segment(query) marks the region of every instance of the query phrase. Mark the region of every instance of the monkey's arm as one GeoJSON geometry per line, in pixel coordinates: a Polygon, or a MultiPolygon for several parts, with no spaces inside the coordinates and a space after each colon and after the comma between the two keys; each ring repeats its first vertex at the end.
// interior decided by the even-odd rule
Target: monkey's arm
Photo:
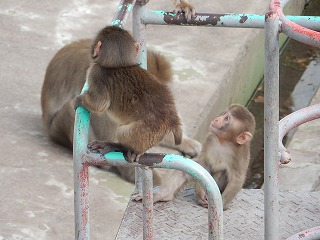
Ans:
{"type": "Polygon", "coordinates": [[[232,169],[230,169],[230,171],[228,175],[229,180],[227,185],[225,189],[222,194],[223,208],[225,210],[229,208],[231,202],[237,194],[242,188],[243,184],[245,180],[245,173],[241,173],[237,171],[232,171],[232,169]]]}
{"type": "MultiPolygon", "coordinates": [[[[187,176],[187,174],[177,170],[166,170],[166,175],[164,175],[161,179],[161,181],[158,186],[155,187],[153,193],[153,202],[170,201],[174,199],[174,198],[179,192],[186,184],[188,182],[189,182],[190,177],[187,176]]],[[[132,199],[135,201],[138,201],[142,200],[142,192],[132,195],[132,199]]],[[[162,170],[160,169],[153,169],[154,177],[155,175],[158,177],[161,175],[157,172],[162,170]]]]}
{"type": "Polygon", "coordinates": [[[74,109],[77,109],[77,107],[81,106],[85,108],[90,111],[98,113],[102,112],[104,110],[110,106],[110,98],[109,98],[107,93],[103,96],[96,91],[96,94],[94,94],[95,90],[89,90],[86,92],[78,96],[74,99],[74,109]]]}
{"type": "MultiPolygon", "coordinates": [[[[195,187],[195,191],[197,196],[197,200],[198,204],[204,207],[206,207],[208,206],[208,202],[207,200],[205,191],[199,183],[197,182],[195,187]]],[[[210,173],[210,167],[208,163],[211,160],[206,156],[205,152],[209,152],[206,149],[206,148],[208,144],[205,144],[204,149],[202,149],[206,151],[202,151],[200,156],[198,161],[197,159],[196,161],[210,173]]]]}

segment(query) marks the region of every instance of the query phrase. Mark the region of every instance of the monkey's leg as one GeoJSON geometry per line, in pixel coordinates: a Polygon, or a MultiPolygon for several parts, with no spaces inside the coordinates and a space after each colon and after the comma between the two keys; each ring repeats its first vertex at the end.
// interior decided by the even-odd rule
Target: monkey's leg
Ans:
{"type": "Polygon", "coordinates": [[[198,204],[202,206],[203,207],[208,207],[208,202],[206,196],[206,194],[203,188],[197,183],[195,189],[195,191],[197,195],[197,200],[198,204]]]}
{"type": "MultiPolygon", "coordinates": [[[[161,201],[169,201],[173,200],[176,195],[186,184],[189,180],[191,178],[187,176],[187,174],[177,170],[171,170],[165,169],[165,173],[161,176],[161,181],[158,186],[156,186],[153,190],[153,202],[155,203],[161,201]]],[[[142,199],[142,193],[138,193],[133,195],[132,196],[132,200],[137,201],[143,200],[142,199]]],[[[152,173],[157,174],[158,169],[154,169],[152,173]]]]}
{"type": "Polygon", "coordinates": [[[68,148],[72,149],[73,145],[73,132],[74,120],[75,114],[73,109],[73,105],[72,101],[67,101],[61,109],[57,111],[51,119],[50,122],[48,129],[48,134],[49,136],[53,141],[58,143],[68,148]]]}
{"type": "Polygon", "coordinates": [[[230,173],[229,181],[225,189],[222,194],[223,205],[223,209],[225,210],[229,208],[232,200],[233,200],[239,191],[241,190],[245,179],[240,177],[236,175],[238,173],[230,173]],[[237,176],[235,176],[231,175],[233,174],[237,176]]]}
{"type": "Polygon", "coordinates": [[[183,134],[182,139],[182,141],[180,145],[175,145],[174,140],[173,134],[172,133],[168,133],[160,143],[160,145],[173,149],[175,149],[179,151],[184,155],[190,156],[190,158],[193,158],[199,155],[202,147],[201,143],[195,140],[190,138],[183,134]]]}
{"type": "Polygon", "coordinates": [[[155,132],[150,132],[149,127],[140,121],[136,121],[129,124],[120,126],[117,131],[117,140],[127,148],[127,157],[129,162],[138,162],[141,155],[149,149],[158,143],[164,136],[166,132],[153,133],[155,132]]]}

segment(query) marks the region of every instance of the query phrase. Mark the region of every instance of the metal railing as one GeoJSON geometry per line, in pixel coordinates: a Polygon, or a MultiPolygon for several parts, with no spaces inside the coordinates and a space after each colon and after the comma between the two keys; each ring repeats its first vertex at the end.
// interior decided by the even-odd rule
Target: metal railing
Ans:
{"type": "MultiPolygon", "coordinates": [[[[264,190],[265,218],[265,239],[279,239],[279,218],[278,214],[279,204],[278,172],[280,163],[289,163],[290,155],[282,144],[282,139],[289,130],[303,123],[320,117],[320,108],[319,104],[298,111],[281,120],[279,125],[279,37],[280,31],[288,36],[309,45],[320,47],[320,33],[312,30],[320,30],[320,17],[284,16],[282,9],[289,0],[272,0],[270,4],[270,11],[266,15],[244,14],[214,14],[198,13],[189,23],[182,17],[168,12],[147,10],[146,6],[135,0],[121,0],[111,25],[123,27],[132,9],[133,13],[133,34],[136,40],[141,45],[140,52],[140,59],[142,67],[146,68],[146,53],[145,34],[146,24],[217,27],[252,28],[265,28],[265,83],[264,87],[265,97],[265,171],[264,180],[265,186],[264,190]]],[[[90,113],[80,106],[76,112],[74,139],[74,177],[75,239],[90,239],[88,180],[88,167],[92,165],[107,165],[133,167],[140,170],[136,180],[136,188],[143,190],[144,222],[144,239],[154,239],[153,230],[152,168],[157,167],[181,170],[193,176],[206,190],[209,205],[208,218],[209,228],[208,239],[223,239],[223,217],[222,204],[220,192],[212,176],[198,164],[193,161],[177,155],[153,154],[145,154],[141,157],[143,164],[127,163],[121,153],[109,153],[104,156],[94,153],[87,152],[89,121],[90,113]],[[142,180],[138,179],[142,174],[142,180]]],[[[304,231],[306,237],[301,239],[312,239],[307,236],[320,237],[320,228],[315,228],[304,231]]],[[[84,85],[83,92],[87,90],[88,86],[84,85]]],[[[296,239],[294,234],[290,239],[296,239]]]]}

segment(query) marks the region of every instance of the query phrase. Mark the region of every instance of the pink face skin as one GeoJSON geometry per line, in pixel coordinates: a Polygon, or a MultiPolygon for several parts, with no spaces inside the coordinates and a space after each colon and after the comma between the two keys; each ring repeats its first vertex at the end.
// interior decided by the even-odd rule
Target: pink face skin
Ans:
{"type": "Polygon", "coordinates": [[[215,134],[218,138],[220,142],[228,141],[229,142],[233,142],[241,145],[247,143],[252,138],[252,134],[251,133],[246,131],[244,132],[240,132],[239,134],[235,132],[237,129],[241,129],[241,124],[242,124],[239,120],[235,119],[229,111],[223,113],[212,121],[209,127],[209,131],[215,134]]]}
{"type": "Polygon", "coordinates": [[[210,131],[217,134],[221,134],[223,133],[225,129],[229,127],[232,120],[232,117],[230,113],[229,112],[225,112],[223,113],[212,121],[209,127],[209,131],[210,131]]]}

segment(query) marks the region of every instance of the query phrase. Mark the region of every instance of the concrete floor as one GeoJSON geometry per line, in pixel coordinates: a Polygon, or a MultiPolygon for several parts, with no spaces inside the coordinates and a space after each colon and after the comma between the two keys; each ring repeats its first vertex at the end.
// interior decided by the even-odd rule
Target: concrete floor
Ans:
{"type": "MultiPolygon", "coordinates": [[[[0,141],[0,180],[1,184],[0,227],[0,240],[67,239],[74,239],[72,155],[70,151],[54,144],[48,140],[42,128],[40,104],[40,93],[47,64],[58,49],[73,40],[91,37],[106,24],[110,23],[119,1],[108,0],[38,1],[32,0],[5,0],[0,2],[0,76],[1,82],[0,103],[0,132],[2,137],[0,141]]],[[[183,118],[189,135],[201,139],[210,119],[232,102],[240,102],[244,99],[239,96],[232,98],[238,88],[234,81],[247,74],[250,67],[248,63],[252,56],[253,48],[263,49],[261,38],[263,30],[254,29],[190,28],[157,26],[149,26],[148,31],[148,42],[150,47],[164,53],[172,63],[175,73],[172,87],[177,103],[178,109],[183,118]]],[[[90,168],[91,233],[92,239],[114,239],[133,186],[114,175],[95,168],[90,168]]],[[[268,4],[267,0],[246,0],[234,2],[224,2],[216,0],[191,0],[198,12],[210,12],[223,13],[227,12],[265,14],[268,4]]],[[[172,7],[170,1],[151,1],[150,8],[170,11],[172,7]]],[[[289,8],[293,14],[300,11],[304,1],[293,1],[295,8],[289,8]]],[[[249,83],[247,88],[240,88],[239,93],[255,86],[249,83]]]]}

